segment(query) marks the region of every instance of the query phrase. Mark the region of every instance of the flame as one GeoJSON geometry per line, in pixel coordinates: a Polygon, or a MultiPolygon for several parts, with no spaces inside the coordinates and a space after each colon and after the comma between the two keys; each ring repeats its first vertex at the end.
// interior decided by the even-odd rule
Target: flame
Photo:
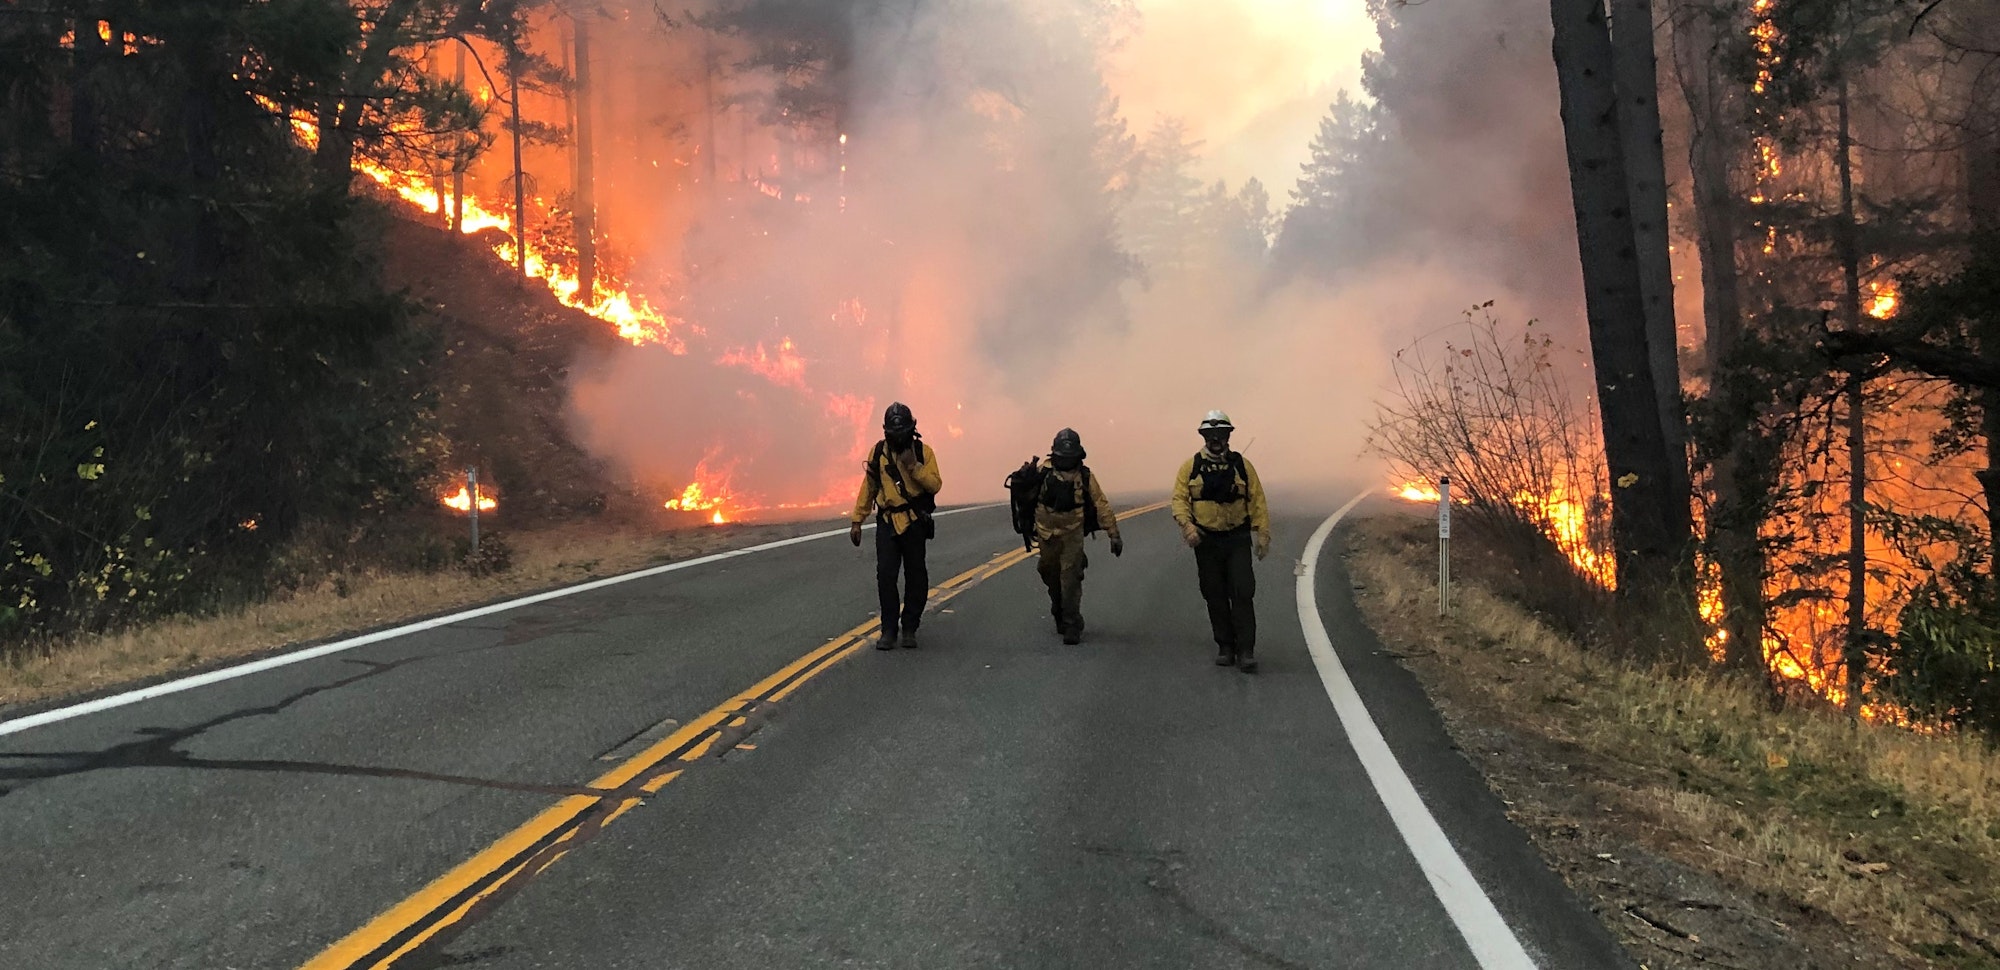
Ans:
{"type": "MultiPolygon", "coordinates": [[[[472,500],[467,487],[461,484],[455,493],[440,495],[440,502],[445,506],[461,512],[471,512],[472,500]]],[[[497,497],[483,485],[479,489],[478,508],[483,512],[497,510],[497,497]]]]}
{"type": "Polygon", "coordinates": [[[722,468],[718,473],[710,464],[720,455],[720,448],[711,448],[697,464],[694,473],[694,480],[687,484],[680,494],[665,501],[662,506],[666,511],[689,512],[712,512],[711,521],[718,524],[726,520],[725,511],[732,505],[729,482],[733,472],[733,463],[722,468]]]}
{"type": "Polygon", "coordinates": [[[1617,589],[1615,559],[1595,541],[1587,506],[1566,493],[1567,489],[1557,487],[1547,495],[1515,494],[1511,502],[1530,516],[1581,575],[1607,590],[1617,589]]]}
{"type": "MultiPolygon", "coordinates": [[[[559,302],[613,325],[620,337],[636,346],[656,344],[678,355],[687,351],[677,332],[685,323],[656,309],[621,280],[602,275],[595,282],[594,300],[583,300],[581,280],[569,269],[551,266],[546,256],[531,244],[522,262],[527,276],[541,280],[559,302]]],[[[356,157],[354,169],[408,205],[435,217],[449,204],[429,172],[397,172],[368,159],[356,157]]],[[[464,199],[459,232],[473,235],[493,228],[512,236],[513,220],[503,205],[490,208],[469,194],[464,199]]],[[[288,120],[297,141],[309,150],[318,147],[319,129],[309,113],[289,110],[259,95],[256,99],[267,110],[288,120]]],[[[510,265],[517,260],[512,238],[493,244],[492,253],[510,265]]]]}
{"type": "Polygon", "coordinates": [[[1885,284],[1871,284],[1871,299],[1866,311],[1871,316],[1877,319],[1886,320],[1894,316],[1900,305],[1900,292],[1898,284],[1893,280],[1885,284]]]}
{"type": "Polygon", "coordinates": [[[1436,503],[1441,497],[1439,491],[1428,483],[1413,481],[1397,486],[1390,486],[1391,493],[1406,501],[1422,503],[1436,503]]]}
{"type": "Polygon", "coordinates": [[[809,390],[805,377],[805,359],[797,354],[794,342],[788,337],[781,341],[775,354],[768,351],[762,341],[755,345],[754,352],[740,348],[728,350],[717,360],[721,365],[741,368],[757,374],[776,385],[791,387],[803,391],[809,390]]]}

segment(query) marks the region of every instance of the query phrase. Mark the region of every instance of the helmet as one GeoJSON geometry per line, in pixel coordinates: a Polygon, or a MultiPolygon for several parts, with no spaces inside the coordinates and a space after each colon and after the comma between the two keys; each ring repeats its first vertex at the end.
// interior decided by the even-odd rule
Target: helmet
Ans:
{"type": "Polygon", "coordinates": [[[1199,426],[1198,430],[1206,432],[1212,430],[1233,430],[1233,426],[1227,414],[1220,410],[1211,410],[1204,417],[1199,426]]]}
{"type": "Polygon", "coordinates": [[[1052,443],[1051,456],[1055,458],[1083,460],[1086,456],[1079,435],[1074,429],[1065,428],[1056,435],[1052,443]]]}
{"type": "Polygon", "coordinates": [[[884,431],[890,434],[908,434],[916,429],[916,422],[910,407],[900,402],[891,404],[885,411],[884,420],[884,431]]]}

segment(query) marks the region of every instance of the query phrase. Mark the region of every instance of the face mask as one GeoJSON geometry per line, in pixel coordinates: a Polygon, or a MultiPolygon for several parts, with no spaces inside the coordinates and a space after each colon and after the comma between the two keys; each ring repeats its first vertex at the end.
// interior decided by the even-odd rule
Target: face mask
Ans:
{"type": "Polygon", "coordinates": [[[1061,471],[1075,471],[1081,464],[1081,459],[1072,457],[1056,457],[1051,459],[1053,467],[1061,471]]]}

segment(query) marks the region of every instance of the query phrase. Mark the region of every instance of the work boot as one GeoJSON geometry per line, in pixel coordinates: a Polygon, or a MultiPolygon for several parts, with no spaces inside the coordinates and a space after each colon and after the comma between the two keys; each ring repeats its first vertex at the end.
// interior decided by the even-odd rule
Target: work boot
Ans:
{"type": "Polygon", "coordinates": [[[1242,673],[1249,674],[1255,674],[1258,668],[1258,662],[1253,656],[1245,655],[1240,657],[1237,663],[1237,667],[1242,673]]]}
{"type": "Polygon", "coordinates": [[[898,639],[898,635],[895,631],[884,629],[881,634],[876,645],[876,649],[881,650],[890,650],[894,648],[898,639]]]}
{"type": "Polygon", "coordinates": [[[1219,666],[1232,666],[1236,664],[1237,660],[1234,652],[1226,648],[1220,648],[1215,660],[1215,664],[1219,666]]]}
{"type": "Polygon", "coordinates": [[[1064,644],[1069,645],[1075,645],[1080,643],[1082,638],[1082,631],[1080,625],[1075,627],[1068,627],[1063,630],[1062,639],[1064,644]]]}
{"type": "Polygon", "coordinates": [[[900,645],[904,648],[916,648],[918,644],[915,630],[907,630],[901,634],[900,641],[900,645]]]}

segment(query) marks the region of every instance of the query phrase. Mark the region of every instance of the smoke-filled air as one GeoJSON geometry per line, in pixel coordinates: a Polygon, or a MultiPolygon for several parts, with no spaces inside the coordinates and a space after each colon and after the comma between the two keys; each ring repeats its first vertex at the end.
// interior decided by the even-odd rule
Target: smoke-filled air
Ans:
{"type": "MultiPolygon", "coordinates": [[[[1286,233],[1288,196],[1339,176],[1339,131],[1313,156],[1314,137],[1337,97],[1372,105],[1360,88],[1363,53],[1378,44],[1376,22],[1358,5],[1337,16],[1273,5],[981,2],[754,4],[625,13],[592,32],[590,85],[567,109],[593,113],[602,248],[630,269],[618,281],[661,313],[669,338],[593,356],[570,377],[577,440],[642,486],[672,499],[690,486],[734,512],[843,502],[889,401],[906,401],[953,471],[953,500],[990,499],[1007,471],[1071,425],[1113,488],[1153,491],[1198,443],[1193,424],[1210,407],[1229,410],[1274,484],[1322,486],[1362,482],[1364,422],[1396,347],[1481,299],[1518,297],[1542,313],[1574,316],[1576,299],[1553,118],[1531,106],[1551,95],[1545,28],[1526,16],[1511,45],[1478,36],[1430,55],[1464,73],[1439,76],[1412,62],[1408,81],[1382,89],[1410,99],[1408,167],[1347,203],[1376,217],[1286,233]],[[1464,83],[1483,59],[1507,85],[1464,83]],[[1480,141],[1476,160],[1454,146],[1480,141]]],[[[564,191],[566,147],[529,153],[544,198],[564,191]]],[[[548,51],[574,48],[573,24],[555,17],[534,35],[548,51]]],[[[475,185],[496,186],[511,170],[499,151],[475,167],[475,185]]]]}

